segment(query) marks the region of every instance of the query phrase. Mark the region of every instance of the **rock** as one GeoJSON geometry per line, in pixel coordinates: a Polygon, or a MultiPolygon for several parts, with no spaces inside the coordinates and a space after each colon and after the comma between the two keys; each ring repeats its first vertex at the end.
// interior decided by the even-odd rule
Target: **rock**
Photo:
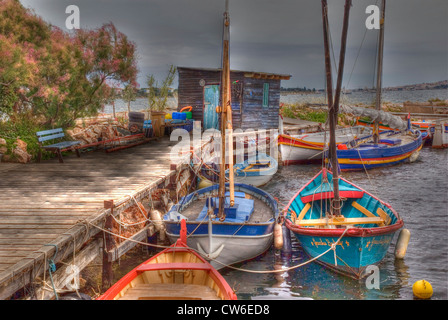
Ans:
{"type": "Polygon", "coordinates": [[[13,151],[13,156],[14,154],[16,158],[19,163],[28,163],[31,159],[32,156],[28,153],[19,147],[16,147],[13,151]]]}
{"type": "Polygon", "coordinates": [[[91,131],[95,134],[96,139],[97,139],[101,136],[102,130],[102,126],[98,125],[94,125],[91,127],[91,131]]]}
{"type": "Polygon", "coordinates": [[[17,162],[22,163],[27,163],[31,160],[32,156],[27,152],[27,143],[20,139],[17,139],[15,143],[14,144],[15,147],[12,152],[17,162]]]}
{"type": "Polygon", "coordinates": [[[74,130],[66,130],[67,136],[68,134],[71,138],[76,139],[74,138],[75,136],[74,130]]]}
{"type": "Polygon", "coordinates": [[[15,143],[14,143],[17,147],[18,148],[26,152],[27,150],[27,143],[22,140],[18,138],[17,139],[15,143]]]}
{"type": "Polygon", "coordinates": [[[0,139],[0,154],[4,154],[7,153],[8,148],[7,147],[7,143],[5,139],[1,138],[0,139]]]}
{"type": "Polygon", "coordinates": [[[73,133],[76,134],[77,134],[83,131],[82,128],[78,127],[76,127],[73,129],[73,133]]]}

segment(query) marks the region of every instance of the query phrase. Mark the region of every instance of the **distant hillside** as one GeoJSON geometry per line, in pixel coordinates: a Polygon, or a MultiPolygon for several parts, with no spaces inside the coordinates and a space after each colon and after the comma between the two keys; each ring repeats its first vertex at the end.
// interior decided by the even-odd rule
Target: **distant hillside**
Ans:
{"type": "Polygon", "coordinates": [[[428,83],[424,83],[408,85],[392,87],[388,87],[382,89],[388,91],[392,91],[413,90],[422,90],[443,89],[448,89],[448,80],[445,80],[441,81],[428,83]]]}
{"type": "MultiPolygon", "coordinates": [[[[383,91],[404,91],[421,90],[444,89],[448,89],[448,80],[444,80],[435,82],[428,83],[424,83],[405,85],[401,86],[387,87],[383,88],[383,91]]],[[[316,93],[323,92],[323,89],[318,89],[312,88],[312,89],[304,87],[302,88],[285,88],[281,87],[281,93],[285,94],[290,93],[316,93]]],[[[375,91],[375,88],[369,88],[365,87],[365,88],[354,89],[348,90],[343,91],[347,93],[351,92],[364,91],[375,91]]]]}

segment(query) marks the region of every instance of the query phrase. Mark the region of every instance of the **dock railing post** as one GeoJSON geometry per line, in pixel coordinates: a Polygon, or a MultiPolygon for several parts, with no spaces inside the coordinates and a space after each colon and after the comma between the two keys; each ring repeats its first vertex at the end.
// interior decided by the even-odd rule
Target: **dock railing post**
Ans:
{"type": "MultiPolygon", "coordinates": [[[[112,285],[113,278],[112,261],[109,261],[108,255],[108,251],[112,250],[113,244],[113,239],[111,234],[107,232],[102,232],[104,233],[103,242],[103,250],[102,273],[102,290],[105,291],[112,285]]],[[[114,204],[113,200],[104,200],[104,209],[110,209],[110,214],[106,217],[105,226],[105,230],[112,231],[112,224],[114,204]]]]}

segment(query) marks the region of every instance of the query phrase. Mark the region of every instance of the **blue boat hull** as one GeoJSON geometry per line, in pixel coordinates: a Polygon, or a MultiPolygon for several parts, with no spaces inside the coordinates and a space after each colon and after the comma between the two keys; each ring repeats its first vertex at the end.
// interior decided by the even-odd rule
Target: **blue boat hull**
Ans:
{"type": "MultiPolygon", "coordinates": [[[[422,147],[422,135],[420,131],[416,131],[417,135],[415,139],[411,142],[403,145],[396,145],[396,146],[384,144],[372,145],[374,144],[364,145],[351,149],[337,149],[337,155],[340,171],[352,171],[377,168],[382,167],[395,165],[410,161],[411,157],[419,151],[422,147]]],[[[386,131],[381,134],[387,133],[386,131]]]]}
{"type": "MultiPolygon", "coordinates": [[[[223,222],[216,218],[211,221],[207,215],[200,216],[194,220],[186,219],[187,234],[187,243],[189,247],[197,249],[217,270],[233,264],[254,258],[264,253],[272,244],[275,224],[278,217],[278,210],[277,203],[273,197],[264,191],[253,186],[242,184],[235,184],[235,192],[243,192],[261,200],[267,205],[270,210],[272,215],[267,221],[253,222],[227,218],[223,222]]],[[[219,188],[218,184],[195,191],[180,200],[163,218],[167,234],[171,241],[175,241],[180,236],[180,221],[184,218],[182,214],[184,206],[186,208],[198,199],[203,198],[215,193],[219,188]]]]}

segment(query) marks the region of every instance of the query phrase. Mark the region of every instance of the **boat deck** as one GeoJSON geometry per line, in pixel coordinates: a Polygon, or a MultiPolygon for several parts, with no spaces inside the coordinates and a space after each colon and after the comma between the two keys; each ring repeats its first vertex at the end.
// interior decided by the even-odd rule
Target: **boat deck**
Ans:
{"type": "Polygon", "coordinates": [[[127,290],[123,297],[119,298],[119,300],[220,300],[215,291],[209,287],[204,285],[168,283],[163,283],[145,284],[141,283],[127,290]]]}
{"type": "MultiPolygon", "coordinates": [[[[253,213],[250,217],[250,219],[246,222],[250,223],[254,223],[265,222],[273,218],[272,209],[268,206],[262,201],[247,194],[246,193],[246,198],[254,200],[254,209],[253,213]]],[[[197,220],[201,211],[206,203],[206,198],[201,198],[196,201],[193,201],[189,206],[182,210],[182,215],[186,216],[189,220],[189,221],[193,220],[197,220]]],[[[207,220],[209,218],[204,218],[207,220]]]]}

